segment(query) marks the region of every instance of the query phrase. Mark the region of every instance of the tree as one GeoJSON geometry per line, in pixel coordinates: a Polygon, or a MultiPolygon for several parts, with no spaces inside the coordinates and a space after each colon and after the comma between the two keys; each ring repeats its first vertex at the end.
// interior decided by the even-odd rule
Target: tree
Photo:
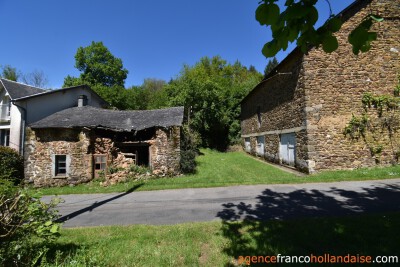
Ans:
{"type": "Polygon", "coordinates": [[[125,109],[129,106],[125,98],[126,93],[125,90],[124,85],[128,72],[129,71],[123,68],[122,60],[113,56],[106,46],[104,46],[102,42],[93,42],[88,47],[79,47],[75,56],[75,67],[82,72],[79,77],[73,77],[68,75],[64,80],[64,84],[63,87],[75,86],[84,84],[88,85],[113,106],[114,106],[120,109],[125,109]]]}
{"type": "Polygon", "coordinates": [[[165,89],[171,106],[184,106],[186,119],[191,129],[200,134],[202,146],[224,150],[229,145],[237,141],[240,135],[240,124],[239,120],[240,112],[240,107],[239,103],[244,96],[261,80],[262,76],[259,72],[252,72],[238,62],[230,64],[218,56],[211,58],[205,57],[200,59],[194,66],[185,65],[182,70],[179,76],[168,84],[165,89]]]}
{"type": "MultiPolygon", "coordinates": [[[[262,52],[266,57],[273,57],[281,50],[286,50],[289,42],[293,42],[297,39],[297,45],[305,53],[310,46],[322,47],[325,52],[329,53],[335,51],[338,47],[338,42],[334,33],[340,30],[342,25],[342,20],[331,13],[326,22],[320,27],[316,29],[315,26],[319,16],[318,11],[315,6],[318,0],[286,0],[285,4],[286,8],[282,13],[276,2],[279,0],[261,0],[255,15],[257,21],[262,25],[271,26],[273,40],[264,45],[262,52]]],[[[374,14],[368,14],[363,20],[350,34],[348,39],[353,48],[353,53],[366,52],[371,48],[371,42],[377,40],[377,33],[369,31],[373,23],[383,21],[383,18],[374,14]]],[[[330,8],[330,1],[326,1],[330,8]]]]}
{"type": "Polygon", "coordinates": [[[38,70],[34,70],[33,72],[26,74],[21,75],[21,78],[24,83],[31,85],[36,87],[43,88],[48,84],[48,80],[43,71],[38,70]]]}
{"type": "Polygon", "coordinates": [[[279,64],[275,56],[273,59],[268,61],[268,63],[265,68],[264,71],[264,77],[265,79],[267,75],[279,64]]]}
{"type": "Polygon", "coordinates": [[[0,77],[13,81],[17,81],[19,79],[20,75],[16,68],[13,67],[9,65],[6,65],[2,67],[2,72],[0,76],[0,77]]]}

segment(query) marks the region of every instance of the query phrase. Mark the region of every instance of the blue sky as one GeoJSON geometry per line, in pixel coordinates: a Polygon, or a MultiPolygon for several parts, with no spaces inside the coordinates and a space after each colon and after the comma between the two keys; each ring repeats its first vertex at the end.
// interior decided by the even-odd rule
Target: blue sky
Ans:
{"type": "MultiPolygon", "coordinates": [[[[167,80],[176,77],[184,64],[192,65],[202,57],[218,55],[232,63],[238,60],[245,66],[254,65],[261,73],[268,61],[261,53],[262,45],[271,39],[270,30],[259,25],[253,16],[260,0],[204,0],[200,1],[182,0],[154,0],[150,1],[126,0],[57,0],[0,0],[0,27],[2,39],[0,53],[0,65],[10,65],[25,73],[41,69],[46,75],[49,81],[48,87],[57,88],[62,86],[64,78],[68,75],[79,76],[79,72],[74,67],[75,61],[74,56],[78,47],[88,45],[93,41],[102,41],[109,49],[113,55],[122,59],[125,68],[129,70],[125,86],[140,85],[145,78],[157,78],[167,80]]],[[[354,0],[330,0],[335,15],[350,4],[354,0]]],[[[326,19],[328,15],[328,6],[326,0],[319,0],[317,7],[320,13],[320,19],[326,19]]],[[[285,52],[280,52],[277,56],[279,62],[293,49],[293,45],[285,52]]]]}

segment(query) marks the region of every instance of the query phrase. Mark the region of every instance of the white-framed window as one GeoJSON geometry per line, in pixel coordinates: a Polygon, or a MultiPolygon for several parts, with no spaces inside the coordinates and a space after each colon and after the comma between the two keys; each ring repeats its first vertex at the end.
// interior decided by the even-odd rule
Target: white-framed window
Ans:
{"type": "Polygon", "coordinates": [[[57,154],[58,155],[53,155],[51,156],[52,160],[52,176],[55,178],[65,178],[69,176],[69,168],[70,162],[71,160],[69,155],[57,154]]]}
{"type": "Polygon", "coordinates": [[[55,166],[55,176],[66,176],[67,172],[66,157],[66,155],[56,155],[55,158],[56,165],[55,166]]]}
{"type": "Polygon", "coordinates": [[[247,152],[251,152],[251,146],[250,137],[246,137],[244,140],[245,146],[245,151],[247,152]]]}

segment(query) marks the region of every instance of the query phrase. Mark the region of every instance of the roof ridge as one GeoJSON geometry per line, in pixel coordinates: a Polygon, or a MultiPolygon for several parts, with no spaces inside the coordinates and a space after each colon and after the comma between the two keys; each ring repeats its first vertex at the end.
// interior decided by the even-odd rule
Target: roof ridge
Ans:
{"type": "Polygon", "coordinates": [[[31,87],[37,89],[38,89],[42,90],[47,91],[51,89],[46,89],[35,86],[20,82],[11,80],[4,78],[0,78],[1,80],[5,80],[5,81],[19,84],[25,86],[31,87]]]}

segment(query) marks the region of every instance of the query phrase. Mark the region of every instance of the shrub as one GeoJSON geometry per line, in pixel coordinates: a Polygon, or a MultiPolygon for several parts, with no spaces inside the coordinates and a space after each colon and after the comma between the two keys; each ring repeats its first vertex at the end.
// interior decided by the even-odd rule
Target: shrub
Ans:
{"type": "Polygon", "coordinates": [[[47,252],[52,243],[59,235],[59,224],[53,222],[57,215],[54,208],[58,201],[52,201],[49,205],[41,202],[39,196],[32,195],[30,192],[20,187],[15,186],[10,180],[4,179],[0,179],[0,236],[1,240],[0,255],[0,266],[33,266],[39,262],[41,257],[47,252]]]}
{"type": "Polygon", "coordinates": [[[197,132],[191,130],[188,125],[184,125],[182,128],[181,137],[181,154],[180,167],[182,172],[185,173],[193,173],[196,171],[196,167],[197,165],[195,159],[199,152],[198,148],[200,141],[201,140],[197,132]]]}
{"type": "Polygon", "coordinates": [[[17,151],[13,149],[8,147],[0,146],[0,179],[12,179],[17,183],[18,183],[23,180],[24,176],[24,165],[23,158],[19,155],[17,151]]]}

